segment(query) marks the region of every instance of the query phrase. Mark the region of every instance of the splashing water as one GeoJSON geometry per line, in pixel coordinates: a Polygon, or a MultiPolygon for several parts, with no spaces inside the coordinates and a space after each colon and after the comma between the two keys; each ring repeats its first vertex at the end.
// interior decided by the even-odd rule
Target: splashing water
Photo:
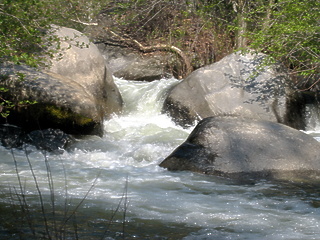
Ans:
{"type": "MultiPolygon", "coordinates": [[[[280,183],[261,181],[244,184],[239,184],[229,179],[186,172],[170,172],[157,165],[187,138],[192,129],[184,129],[174,124],[168,116],[161,113],[162,104],[169,88],[178,82],[175,78],[151,82],[137,82],[115,79],[123,96],[125,104],[123,113],[105,122],[105,134],[103,138],[93,136],[78,140],[68,151],[61,155],[47,155],[55,196],[54,205],[64,207],[81,201],[88,192],[88,195],[78,210],[79,239],[102,239],[98,232],[105,232],[105,239],[250,239],[318,239],[320,235],[320,186],[312,186],[289,183],[280,183]],[[114,223],[121,222],[121,227],[108,224],[110,217],[117,209],[120,216],[115,217],[114,223]],[[65,198],[69,199],[67,205],[65,198]]],[[[12,153],[1,147],[0,177],[2,192],[2,215],[11,211],[7,200],[15,189],[19,188],[12,153]]],[[[16,150],[14,154],[25,193],[30,199],[30,205],[39,213],[37,191],[24,151],[16,150]]],[[[48,168],[43,154],[33,148],[29,157],[46,204],[53,205],[48,184],[48,168]]],[[[9,235],[6,224],[1,224],[0,235],[5,237],[9,235]]]]}

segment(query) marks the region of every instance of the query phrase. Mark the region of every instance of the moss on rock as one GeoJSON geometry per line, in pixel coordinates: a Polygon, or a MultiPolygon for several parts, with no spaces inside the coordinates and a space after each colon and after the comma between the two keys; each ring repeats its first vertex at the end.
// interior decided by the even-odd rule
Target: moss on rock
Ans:
{"type": "Polygon", "coordinates": [[[94,122],[92,118],[89,118],[72,112],[56,106],[50,105],[49,106],[45,106],[45,111],[50,115],[57,120],[57,123],[62,123],[68,121],[74,122],[76,124],[82,126],[90,124],[94,122]]]}

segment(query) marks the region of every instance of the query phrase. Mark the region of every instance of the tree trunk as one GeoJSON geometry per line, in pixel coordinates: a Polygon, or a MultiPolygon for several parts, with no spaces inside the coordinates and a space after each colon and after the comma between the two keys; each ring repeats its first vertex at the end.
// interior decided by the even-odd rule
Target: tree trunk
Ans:
{"type": "Polygon", "coordinates": [[[247,46],[247,39],[245,35],[246,35],[247,31],[247,23],[245,19],[248,11],[248,7],[247,6],[248,4],[246,0],[234,0],[236,1],[232,1],[233,5],[233,8],[237,15],[236,19],[237,29],[235,39],[235,49],[244,48],[247,46]]]}
{"type": "Polygon", "coordinates": [[[264,32],[268,29],[270,28],[271,21],[271,17],[275,2],[275,0],[269,0],[268,6],[266,8],[266,13],[264,21],[263,20],[262,31],[264,32]]]}

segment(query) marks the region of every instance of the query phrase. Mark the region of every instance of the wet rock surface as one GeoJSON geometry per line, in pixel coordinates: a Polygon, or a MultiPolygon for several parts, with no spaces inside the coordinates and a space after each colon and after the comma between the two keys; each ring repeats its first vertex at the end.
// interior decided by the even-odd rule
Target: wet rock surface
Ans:
{"type": "Polygon", "coordinates": [[[0,127],[0,138],[2,146],[9,149],[16,148],[21,149],[29,145],[35,146],[39,150],[40,150],[52,153],[59,154],[63,153],[68,146],[76,140],[70,135],[69,135],[58,129],[51,129],[37,130],[27,133],[22,128],[12,125],[6,124],[2,124],[0,127]]]}

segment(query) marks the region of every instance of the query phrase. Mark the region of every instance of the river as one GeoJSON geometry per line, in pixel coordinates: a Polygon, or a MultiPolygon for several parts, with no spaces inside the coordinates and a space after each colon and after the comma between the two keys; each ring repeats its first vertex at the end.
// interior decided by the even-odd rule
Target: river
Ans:
{"type": "MultiPolygon", "coordinates": [[[[184,129],[174,124],[169,117],[160,112],[167,88],[177,83],[177,79],[167,79],[151,82],[137,82],[115,79],[123,96],[125,104],[123,113],[105,122],[105,134],[103,138],[93,136],[80,139],[61,155],[57,155],[41,152],[30,146],[23,150],[11,151],[0,146],[0,180],[1,186],[0,217],[0,239],[87,239],[182,239],[186,240],[225,239],[274,240],[281,239],[320,239],[320,185],[306,183],[272,182],[267,180],[236,182],[230,179],[187,172],[170,172],[157,165],[186,139],[192,128],[184,129]]],[[[318,139],[320,131],[317,127],[310,127],[307,131],[318,139]]]]}

